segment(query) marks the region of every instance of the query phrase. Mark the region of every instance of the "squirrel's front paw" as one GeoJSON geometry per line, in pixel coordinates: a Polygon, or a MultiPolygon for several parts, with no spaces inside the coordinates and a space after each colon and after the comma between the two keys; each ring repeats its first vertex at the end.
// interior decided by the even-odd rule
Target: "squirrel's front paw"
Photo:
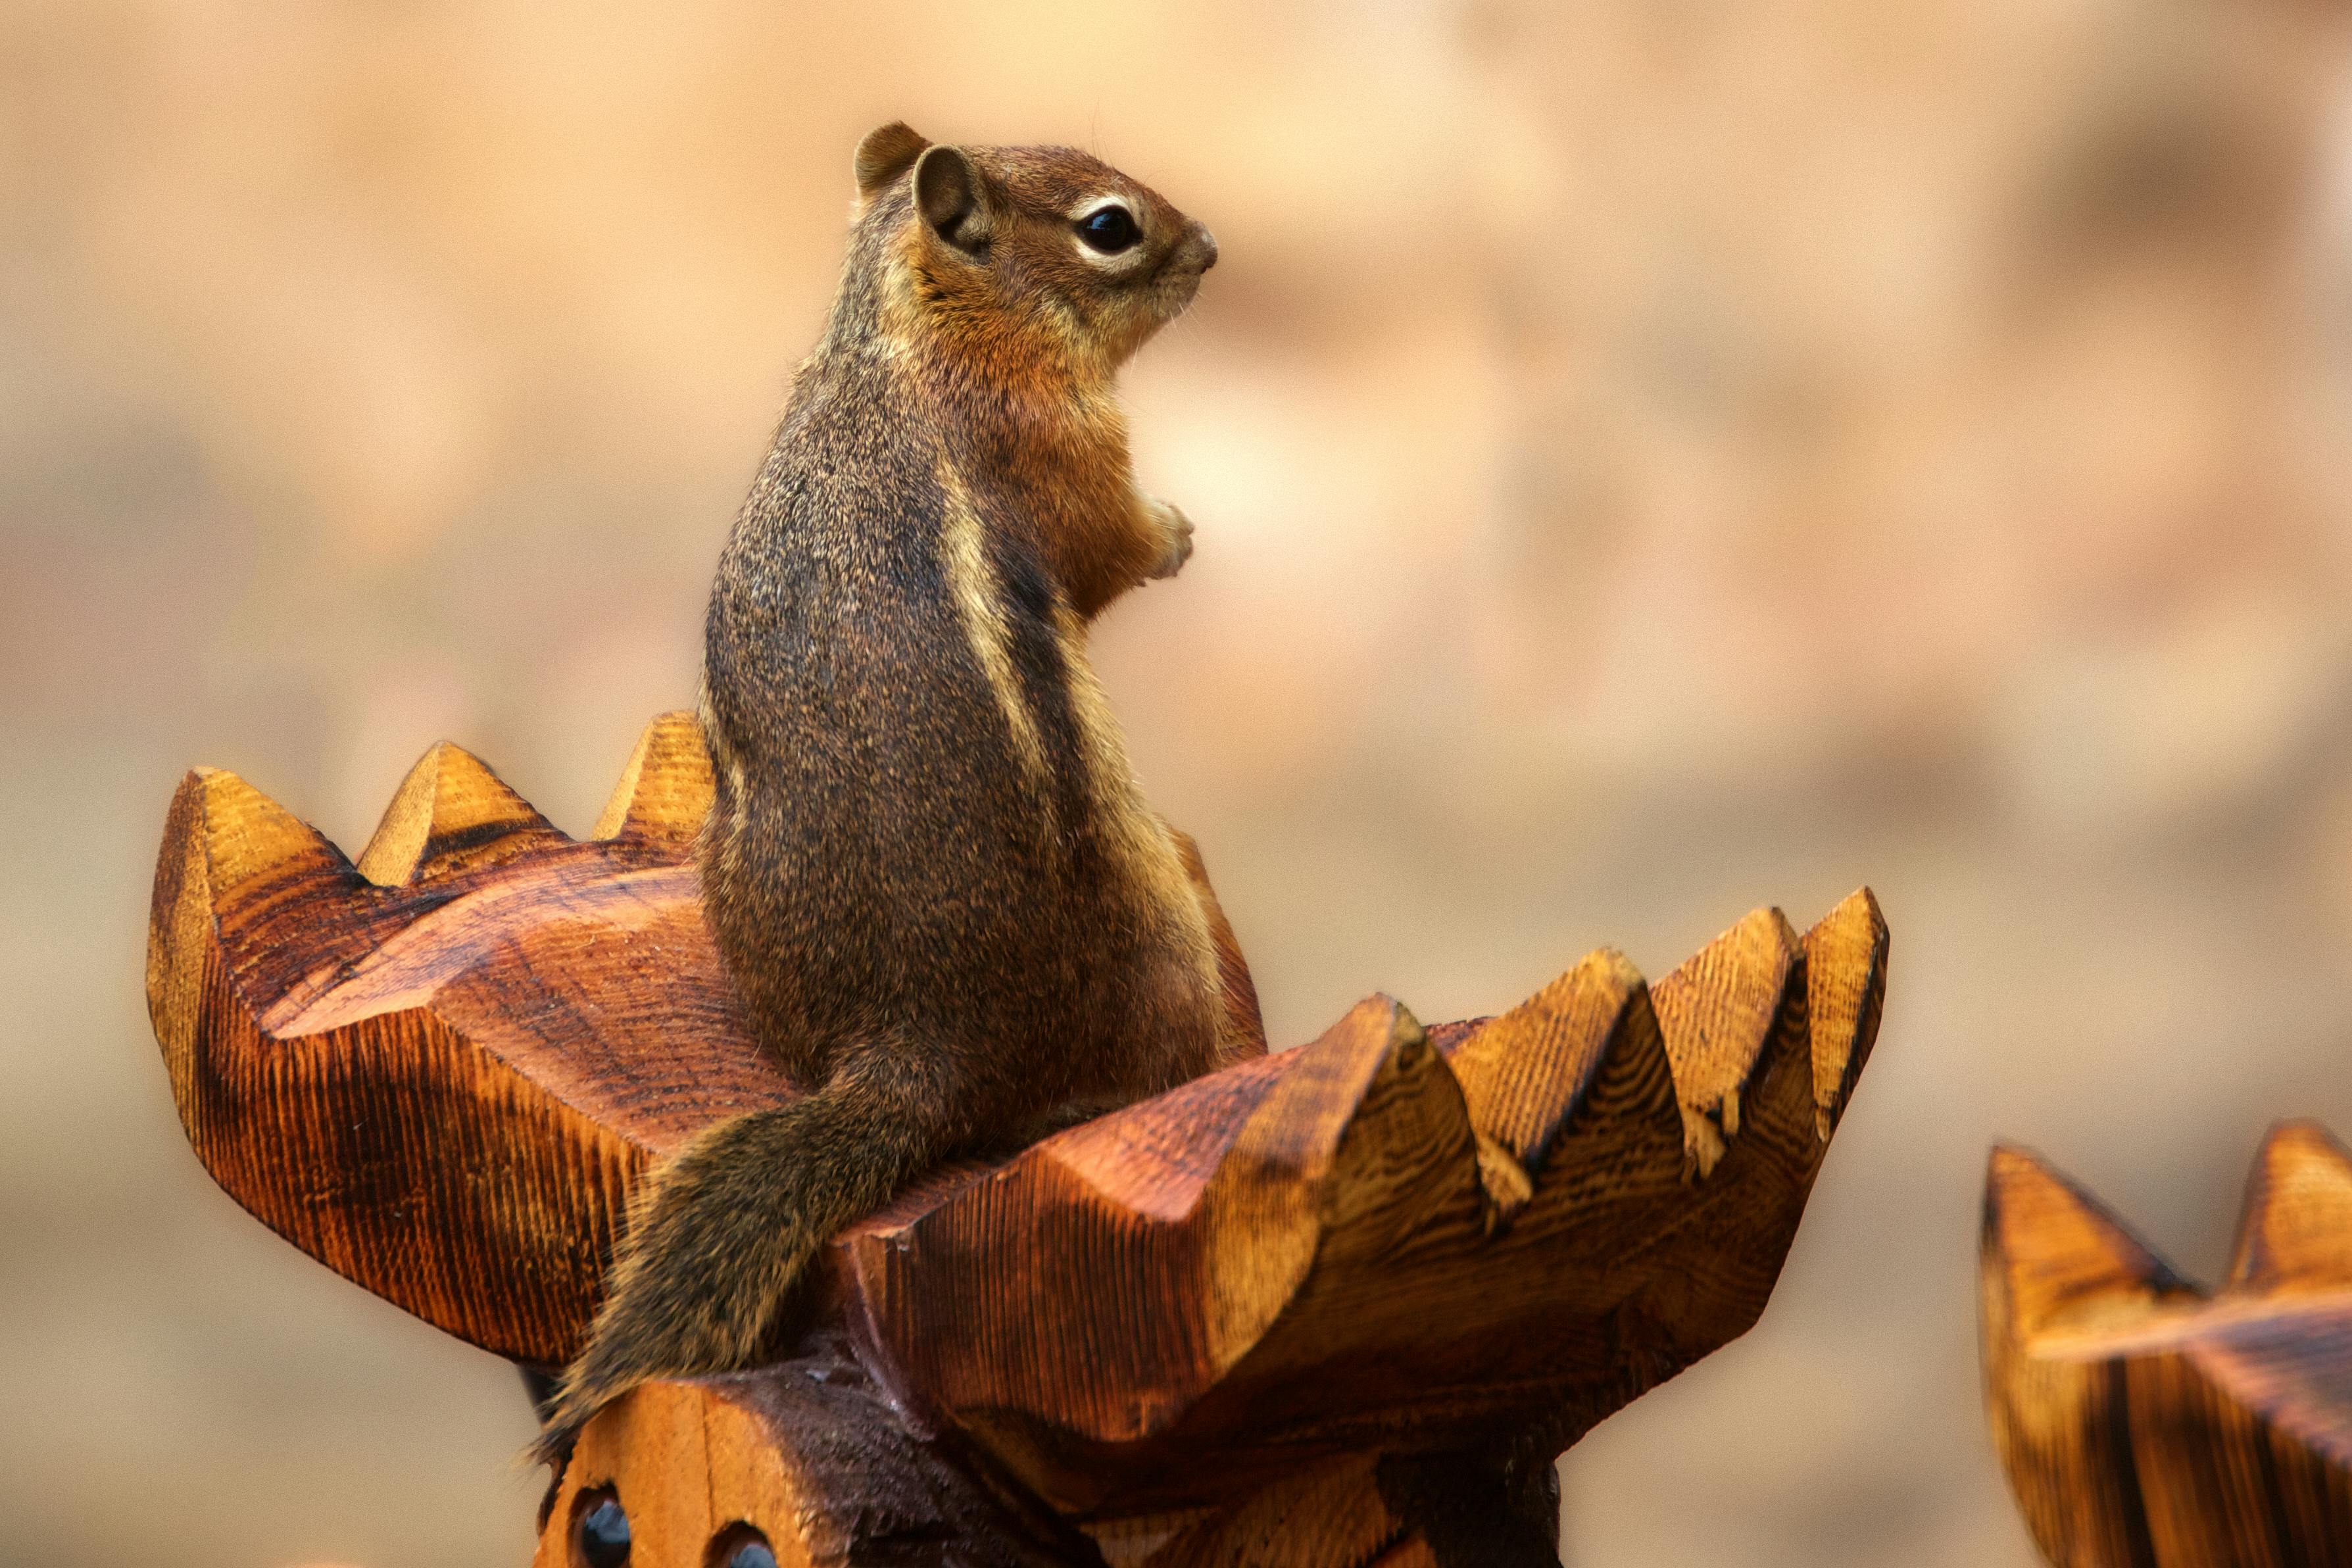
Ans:
{"type": "Polygon", "coordinates": [[[1175,576],[1189,559],[1193,548],[1193,526],[1188,517],[1178,508],[1167,502],[1154,500],[1153,510],[1163,530],[1165,548],[1161,556],[1150,572],[1149,576],[1155,579],[1164,579],[1175,576]]]}

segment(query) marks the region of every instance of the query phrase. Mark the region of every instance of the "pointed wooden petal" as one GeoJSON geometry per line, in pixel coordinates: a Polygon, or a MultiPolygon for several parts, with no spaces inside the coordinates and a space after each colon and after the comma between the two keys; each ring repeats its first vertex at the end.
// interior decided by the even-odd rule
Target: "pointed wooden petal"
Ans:
{"type": "Polygon", "coordinates": [[[173,805],[174,826],[184,805],[200,814],[204,850],[215,895],[224,901],[253,898],[258,889],[254,886],[286,875],[342,874],[350,865],[341,853],[313,827],[233,773],[200,767],[188,774],[173,805]]]}
{"type": "Polygon", "coordinates": [[[150,1011],[190,1145],[222,1189],[299,1248],[376,1293],[485,1349],[553,1364],[572,1354],[599,1293],[602,1263],[635,1170],[718,1117],[793,1092],[745,1033],[702,921],[690,869],[595,845],[567,845],[542,825],[500,842],[546,843],[549,852],[503,860],[457,896],[373,887],[324,838],[234,774],[197,771],[176,792],[157,868],[148,963],[150,1011]]]}
{"type": "Polygon", "coordinates": [[[1827,1147],[1819,1139],[1801,957],[1794,935],[1775,910],[1760,910],[1653,991],[1663,1054],[1671,1061],[1683,1160],[1700,1180],[1682,1196],[1684,1245],[1658,1249],[1654,1277],[1639,1296],[1642,1310],[1696,1356],[1746,1331],[1761,1313],[1781,1269],[1827,1147]]]}
{"type": "Polygon", "coordinates": [[[2167,1293],[2182,1288],[2171,1269],[2098,1204],[2029,1151],[2000,1145],[1990,1157],[1979,1251],[1979,1328],[1989,1422],[1995,1446],[2029,1531],[2052,1563],[2154,1564],[2144,1511],[2133,1468],[2131,1430],[2121,1371],[2097,1359],[2037,1352],[2035,1340],[2069,1316],[2091,1322],[2142,1320],[2167,1293]]]}
{"type": "MultiPolygon", "coordinates": [[[[2268,1298],[2242,1289],[2205,1300],[2095,1202],[2030,1154],[1997,1149],[1989,1183],[1981,1269],[1982,1348],[1989,1415],[1995,1445],[2029,1530],[2047,1559],[2054,1563],[2242,1564],[2253,1568],[2352,1561],[2352,1301],[2340,1289],[2268,1298]]],[[[2294,1168],[2316,1160],[2331,1190],[2343,1157],[2305,1129],[2283,1128],[2263,1161],[2291,1185],[2294,1168]]],[[[2258,1172],[2251,1234],[2258,1234],[2263,1176],[2258,1172]]]]}
{"type": "Polygon", "coordinates": [[[1806,960],[1808,1020],[1811,1037],[1818,1135],[1824,1142],[1831,1136],[1873,1047],[1880,1022],[1886,975],[1889,933],[1874,894],[1867,887],[1854,892],[1803,936],[1802,945],[1806,960]]]}
{"type": "Polygon", "coordinates": [[[1600,949],[1513,1010],[1475,1027],[1449,1052],[1449,1062],[1460,1084],[1474,1127],[1510,1153],[1530,1177],[1538,1174],[1556,1138],[1588,1089],[1602,1060],[1634,1019],[1644,982],[1622,953],[1600,949]]]}
{"type": "Polygon", "coordinates": [[[322,835],[233,773],[200,767],[184,777],[170,805],[151,902],[146,984],[151,1018],[176,1087],[194,1072],[203,1018],[196,1002],[207,960],[217,958],[234,983],[243,970],[234,955],[220,953],[220,920],[289,904],[353,880],[351,864],[322,835]]]}
{"type": "Polygon", "coordinates": [[[1686,1183],[1692,1168],[1686,1130],[1671,1062],[1649,988],[1637,986],[1606,1043],[1601,1057],[1545,1162],[1544,1186],[1581,1190],[1590,1173],[1608,1171],[1634,1189],[1671,1177],[1677,1187],[1686,1183]],[[1661,1135],[1669,1128],[1678,1133],[1678,1150],[1661,1135]]]}
{"type": "Polygon", "coordinates": [[[362,875],[379,887],[398,887],[445,877],[506,859],[525,850],[567,841],[476,756],[453,743],[442,742],[431,747],[407,775],[358,863],[362,875]]]}
{"type": "Polygon", "coordinates": [[[1651,988],[1652,997],[1673,1069],[1692,1155],[1702,1178],[1711,1172],[1740,1129],[1743,1098],[1757,1080],[1776,1034],[1798,1020],[1801,943],[1779,909],[1757,910],[1651,988]]]}
{"type": "Polygon", "coordinates": [[[1260,1432],[1295,1416],[1316,1365],[1358,1329],[1378,1338],[1394,1326],[1365,1310],[1365,1298],[1389,1299],[1390,1255],[1439,1215],[1475,1234],[1478,1190],[1474,1137],[1450,1070],[1406,1009],[1376,996],[1309,1046],[1246,1062],[1038,1143],[1003,1169],[856,1226],[840,1241],[866,1324],[907,1378],[972,1426],[1023,1479],[1067,1507],[1087,1507],[1102,1488],[1157,1474],[1168,1465],[1167,1436],[1245,1356],[1259,1369],[1249,1386],[1286,1391],[1261,1394],[1252,1418],[1260,1432]],[[1337,1298],[1317,1307],[1299,1299],[1310,1278],[1337,1298]],[[1279,1347],[1266,1342],[1278,1321],[1299,1331],[1279,1347]]]}
{"type": "Polygon", "coordinates": [[[1430,1045],[1421,1026],[1402,1005],[1392,1004],[1375,1073],[1344,1127],[1316,1205],[1324,1235],[1315,1265],[1336,1274],[1360,1264],[1370,1272],[1409,1237],[1425,1229],[1443,1211],[1461,1209],[1477,1187],[1477,1149],[1462,1093],[1444,1058],[1430,1045]]]}
{"type": "Polygon", "coordinates": [[[2315,1121],[2283,1121],[2271,1130],[2250,1177],[2227,1283],[2231,1289],[2262,1293],[2294,1293],[2352,1289],[2352,1155],[2315,1121]]]}
{"type": "Polygon", "coordinates": [[[690,848],[709,809],[715,791],[710,762],[698,720],[691,711],[675,710],[659,715],[646,727],[592,833],[593,838],[638,840],[671,847],[682,856],[690,848]]]}
{"type": "Polygon", "coordinates": [[[1545,1154],[1532,1218],[1539,1226],[1556,1215],[1576,1215],[1576,1228],[1590,1238],[1612,1223],[1627,1226],[1620,1242],[1603,1244],[1601,1250],[1642,1245],[1658,1203],[1686,1204],[1693,1162],[1674,1075],[1648,986],[1636,984],[1609,1034],[1600,1056],[1545,1154]]]}
{"type": "Polygon", "coordinates": [[[1203,1285],[1212,1346],[1223,1345],[1231,1360],[1189,1410],[1170,1411],[1161,1438],[1095,1469],[1093,1484],[1158,1485],[1178,1457],[1221,1449],[1247,1475],[1254,1448],[1299,1440],[1306,1432],[1392,1418],[1396,1386],[1452,1386],[1416,1361],[1473,1341],[1491,1355],[1495,1345],[1465,1327],[1443,1294],[1427,1289],[1437,1261],[1486,1247],[1478,1151],[1460,1090],[1446,1062],[1406,1009],[1381,996],[1365,1004],[1314,1047],[1323,1058],[1276,1087],[1255,1110],[1204,1190],[1195,1216],[1213,1244],[1203,1285]],[[1309,1237],[1303,1267],[1269,1277],[1256,1237],[1309,1237]],[[1389,1375],[1358,1381],[1347,1369],[1382,1366],[1389,1375]],[[1301,1121],[1325,1131],[1299,1139],[1289,1130],[1301,1121]]]}
{"type": "Polygon", "coordinates": [[[2094,1198],[2029,1151],[2002,1144],[1991,1152],[1979,1247],[1990,1334],[1993,1324],[1994,1294],[1999,1293],[1999,1324],[2012,1341],[2025,1341],[2063,1317],[2121,1303],[2147,1303],[2191,1289],[2172,1268],[2094,1198]]]}

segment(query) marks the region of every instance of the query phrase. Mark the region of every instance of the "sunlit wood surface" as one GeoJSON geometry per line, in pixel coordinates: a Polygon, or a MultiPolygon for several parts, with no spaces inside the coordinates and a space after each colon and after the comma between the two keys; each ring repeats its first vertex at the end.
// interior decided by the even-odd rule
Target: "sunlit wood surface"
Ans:
{"type": "MultiPolygon", "coordinates": [[[[1605,1415],[1752,1325],[1769,1297],[1837,1121],[1874,1039],[1886,970],[1886,928],[1864,890],[1800,936],[1776,910],[1757,910],[1655,985],[1604,950],[1500,1016],[1425,1028],[1391,998],[1368,998],[1312,1043],[1251,1061],[1056,1135],[1005,1161],[941,1170],[840,1237],[772,1368],[647,1387],[591,1424],[551,1499],[540,1563],[581,1563],[583,1519],[610,1496],[635,1527],[631,1563],[698,1568],[754,1540],[782,1562],[898,1561],[877,1552],[952,1541],[971,1563],[1551,1563],[1557,1543],[1554,1457],[1605,1415]]],[[[190,1140],[214,1177],[258,1217],[329,1267],[456,1335],[527,1364],[556,1365],[577,1349],[634,1180],[699,1126],[795,1094],[747,1036],[702,921],[689,855],[710,784],[690,717],[656,720],[590,839],[561,835],[467,752],[441,745],[417,764],[357,863],[239,778],[199,770],[174,797],[157,876],[148,979],[152,1012],[190,1140]]]]}

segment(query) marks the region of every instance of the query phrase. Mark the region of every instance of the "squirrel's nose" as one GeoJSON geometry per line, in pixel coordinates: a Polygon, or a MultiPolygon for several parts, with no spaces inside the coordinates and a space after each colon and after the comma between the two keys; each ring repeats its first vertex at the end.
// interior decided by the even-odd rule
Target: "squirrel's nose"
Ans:
{"type": "Polygon", "coordinates": [[[1195,222],[1192,240],[1200,257],[1200,268],[1203,273],[1214,266],[1218,258],[1218,246],[1213,234],[1204,226],[1195,222]]]}

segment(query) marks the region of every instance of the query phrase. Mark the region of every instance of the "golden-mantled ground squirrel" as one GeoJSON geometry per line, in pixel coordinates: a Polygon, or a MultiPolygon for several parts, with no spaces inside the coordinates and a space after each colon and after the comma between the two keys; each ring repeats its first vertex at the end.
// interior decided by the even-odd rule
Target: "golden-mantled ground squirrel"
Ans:
{"type": "Polygon", "coordinates": [[[1189,521],[1135,486],[1113,375],[1125,360],[1189,303],[1218,252],[1210,232],[1142,184],[1076,149],[937,146],[899,122],[866,136],[853,160],[858,203],[841,285],[823,342],[798,372],[784,417],[722,555],[709,610],[701,716],[717,781],[699,863],[709,923],[763,1044],[812,1094],[792,1104],[714,1125],[651,1174],[637,1202],[588,1343],[552,1402],[541,1451],[558,1453],[588,1415],[642,1380],[741,1366],[756,1359],[781,1305],[827,1237],[945,1156],[1005,1148],[1265,1048],[1255,998],[1192,847],[1142,800],[1085,647],[1088,622],[1130,587],[1177,572],[1192,550],[1189,521]]]}

